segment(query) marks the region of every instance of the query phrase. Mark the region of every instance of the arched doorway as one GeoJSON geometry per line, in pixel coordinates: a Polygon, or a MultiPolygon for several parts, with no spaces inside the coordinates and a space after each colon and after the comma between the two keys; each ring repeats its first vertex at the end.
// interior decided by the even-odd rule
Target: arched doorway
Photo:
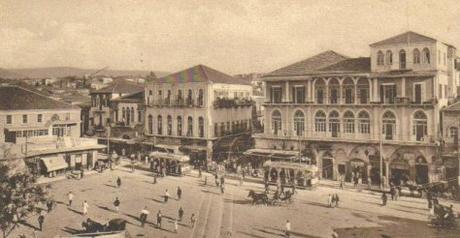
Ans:
{"type": "Polygon", "coordinates": [[[398,186],[402,184],[405,184],[410,178],[410,167],[408,161],[398,157],[398,158],[392,160],[390,164],[390,170],[391,176],[390,181],[394,184],[398,186]]]}
{"type": "Polygon", "coordinates": [[[325,152],[322,158],[322,178],[332,180],[333,178],[333,158],[330,152],[325,152]]]}
{"type": "Polygon", "coordinates": [[[427,162],[424,157],[420,156],[418,157],[417,157],[415,165],[415,180],[417,184],[426,184],[429,182],[428,177],[428,166],[427,162]]]}
{"type": "Polygon", "coordinates": [[[358,158],[354,158],[349,161],[350,165],[349,167],[352,175],[351,176],[351,181],[353,182],[357,182],[360,178],[363,183],[367,183],[367,163],[364,161],[358,158]]]}

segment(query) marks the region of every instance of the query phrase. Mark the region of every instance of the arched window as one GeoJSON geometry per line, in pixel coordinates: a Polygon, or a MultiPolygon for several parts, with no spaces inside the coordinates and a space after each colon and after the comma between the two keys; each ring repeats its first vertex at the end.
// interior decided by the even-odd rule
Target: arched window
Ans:
{"type": "Polygon", "coordinates": [[[157,133],[158,135],[162,135],[162,116],[160,115],[158,115],[157,120],[157,133]]]}
{"type": "Polygon", "coordinates": [[[328,86],[329,90],[329,103],[332,104],[337,104],[339,99],[339,94],[340,86],[339,82],[336,78],[332,78],[329,82],[328,86]]]}
{"type": "Polygon", "coordinates": [[[167,117],[167,135],[172,135],[172,118],[169,114],[167,117]]]}
{"type": "Polygon", "coordinates": [[[400,50],[399,55],[399,61],[400,69],[406,69],[406,54],[405,50],[400,50]]]}
{"type": "Polygon", "coordinates": [[[126,114],[125,107],[122,107],[122,121],[125,122],[126,116],[126,114]]]}
{"type": "Polygon", "coordinates": [[[393,61],[393,55],[391,50],[387,50],[386,53],[386,58],[385,56],[386,60],[386,64],[388,65],[392,65],[393,61]]]}
{"type": "Polygon", "coordinates": [[[349,111],[345,112],[343,117],[344,125],[344,133],[354,133],[355,131],[355,124],[354,126],[355,121],[353,112],[349,111]]]}
{"type": "Polygon", "coordinates": [[[417,141],[423,141],[424,138],[427,134],[427,118],[426,114],[422,111],[418,111],[414,113],[413,123],[413,129],[412,131],[417,141]]]}
{"type": "Polygon", "coordinates": [[[325,93],[325,83],[323,79],[321,78],[320,78],[316,80],[315,85],[315,89],[316,103],[318,104],[322,104],[324,103],[325,93]]]}
{"type": "Polygon", "coordinates": [[[382,118],[382,126],[383,124],[382,130],[382,134],[383,134],[385,139],[388,140],[393,140],[394,138],[395,133],[396,129],[396,118],[394,114],[390,111],[386,111],[388,112],[385,112],[382,118]]]}
{"type": "Polygon", "coordinates": [[[177,95],[176,104],[181,105],[183,105],[184,102],[183,97],[182,90],[179,89],[177,95]]]}
{"type": "Polygon", "coordinates": [[[326,114],[322,111],[318,111],[315,115],[315,132],[326,132],[326,114]]]}
{"type": "Polygon", "coordinates": [[[340,117],[338,112],[337,111],[333,111],[329,113],[329,119],[328,117],[329,123],[329,132],[331,132],[332,137],[337,137],[339,132],[340,132],[340,117]]]}
{"type": "Polygon", "coordinates": [[[182,123],[183,125],[182,121],[182,117],[181,116],[177,116],[177,136],[182,136],[182,123]]]}
{"type": "Polygon", "coordinates": [[[364,134],[369,134],[370,132],[370,119],[369,114],[365,111],[361,111],[358,116],[358,124],[359,122],[358,129],[359,133],[364,134]]]}
{"type": "Polygon", "coordinates": [[[171,104],[171,90],[168,90],[167,92],[167,96],[165,100],[165,104],[167,105],[171,104]]]}
{"type": "Polygon", "coordinates": [[[377,56],[377,65],[384,65],[384,53],[383,55],[382,51],[378,51],[377,56]]]}
{"type": "Polygon", "coordinates": [[[188,90],[187,101],[187,105],[193,105],[193,93],[191,89],[188,90]]]}
{"type": "Polygon", "coordinates": [[[282,127],[282,120],[281,113],[277,110],[275,110],[272,114],[272,134],[277,135],[279,135],[281,133],[282,127]]]}
{"type": "Polygon", "coordinates": [[[302,136],[304,135],[305,127],[305,120],[304,113],[301,111],[299,110],[295,112],[294,117],[294,129],[293,127],[296,136],[302,136]]]}
{"type": "Polygon", "coordinates": [[[200,137],[204,137],[204,121],[203,117],[199,117],[198,120],[198,125],[199,135],[200,137]]]}
{"type": "Polygon", "coordinates": [[[424,48],[422,52],[422,62],[425,64],[430,64],[430,52],[428,48],[424,48]]]}
{"type": "Polygon", "coordinates": [[[344,100],[346,104],[352,104],[354,103],[355,95],[355,85],[352,79],[348,77],[343,81],[342,86],[342,97],[344,100]]]}
{"type": "Polygon", "coordinates": [[[420,51],[418,49],[414,49],[413,52],[413,63],[416,64],[420,64],[420,51]]]}
{"type": "Polygon", "coordinates": [[[187,120],[187,136],[189,137],[193,137],[193,119],[190,115],[187,120]]]}
{"type": "Polygon", "coordinates": [[[149,134],[153,134],[153,117],[154,116],[150,115],[148,117],[148,132],[149,134]]]}
{"type": "Polygon", "coordinates": [[[198,104],[201,108],[204,104],[204,93],[203,89],[199,89],[198,98],[198,104]]]}

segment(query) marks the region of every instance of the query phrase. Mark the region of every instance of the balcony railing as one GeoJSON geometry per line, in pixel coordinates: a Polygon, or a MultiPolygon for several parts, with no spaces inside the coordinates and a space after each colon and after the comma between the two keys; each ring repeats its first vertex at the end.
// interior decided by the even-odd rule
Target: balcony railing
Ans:
{"type": "Polygon", "coordinates": [[[255,103],[253,100],[249,99],[240,99],[236,98],[232,99],[222,98],[217,98],[213,103],[213,105],[215,109],[228,108],[247,107],[254,105],[255,103]]]}

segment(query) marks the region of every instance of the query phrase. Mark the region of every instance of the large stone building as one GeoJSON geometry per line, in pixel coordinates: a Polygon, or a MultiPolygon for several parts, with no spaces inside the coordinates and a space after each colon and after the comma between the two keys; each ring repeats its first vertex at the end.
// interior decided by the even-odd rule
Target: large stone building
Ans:
{"type": "Polygon", "coordinates": [[[351,58],[332,51],[324,52],[307,59],[271,72],[263,77],[266,84],[265,128],[263,133],[254,135],[258,156],[289,155],[297,153],[301,156],[307,157],[320,168],[320,178],[336,180],[342,176],[349,181],[353,175],[360,177],[364,183],[379,184],[382,179],[380,170],[389,182],[411,181],[421,184],[440,180],[442,176],[439,166],[443,163],[437,155],[437,151],[440,140],[440,109],[447,105],[449,100],[456,97],[457,82],[455,68],[456,48],[438,40],[412,32],[407,32],[370,45],[370,57],[351,58]]]}
{"type": "Polygon", "coordinates": [[[32,91],[16,86],[4,86],[0,88],[0,145],[17,154],[18,157],[25,158],[27,162],[36,173],[53,175],[57,172],[61,172],[70,169],[88,169],[92,168],[97,160],[97,151],[106,147],[98,145],[96,140],[80,138],[80,108],[72,105],[57,101],[32,91]]]}
{"type": "Polygon", "coordinates": [[[216,149],[216,142],[223,138],[230,138],[236,135],[249,132],[251,128],[252,116],[252,87],[249,81],[236,79],[226,74],[202,65],[198,65],[153,81],[145,86],[146,113],[145,134],[153,143],[157,147],[168,147],[175,151],[179,150],[190,155],[192,162],[199,161],[204,164],[213,158],[218,158],[223,151],[216,149]]]}
{"type": "Polygon", "coordinates": [[[460,150],[459,141],[460,115],[460,102],[457,102],[451,105],[450,105],[442,110],[442,118],[441,125],[443,138],[443,142],[441,148],[442,161],[443,161],[441,169],[443,170],[444,180],[448,181],[450,185],[460,185],[458,179],[460,175],[459,172],[460,155],[459,150],[460,150]]]}

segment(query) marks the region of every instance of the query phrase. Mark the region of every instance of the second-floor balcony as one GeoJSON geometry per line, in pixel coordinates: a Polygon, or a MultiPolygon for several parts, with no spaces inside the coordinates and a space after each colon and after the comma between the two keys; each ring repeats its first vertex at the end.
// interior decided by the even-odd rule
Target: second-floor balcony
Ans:
{"type": "Polygon", "coordinates": [[[249,107],[253,105],[254,105],[255,102],[253,100],[249,99],[242,99],[234,98],[230,99],[226,98],[216,98],[216,99],[213,103],[214,108],[217,109],[230,108],[245,107],[249,107]]]}

